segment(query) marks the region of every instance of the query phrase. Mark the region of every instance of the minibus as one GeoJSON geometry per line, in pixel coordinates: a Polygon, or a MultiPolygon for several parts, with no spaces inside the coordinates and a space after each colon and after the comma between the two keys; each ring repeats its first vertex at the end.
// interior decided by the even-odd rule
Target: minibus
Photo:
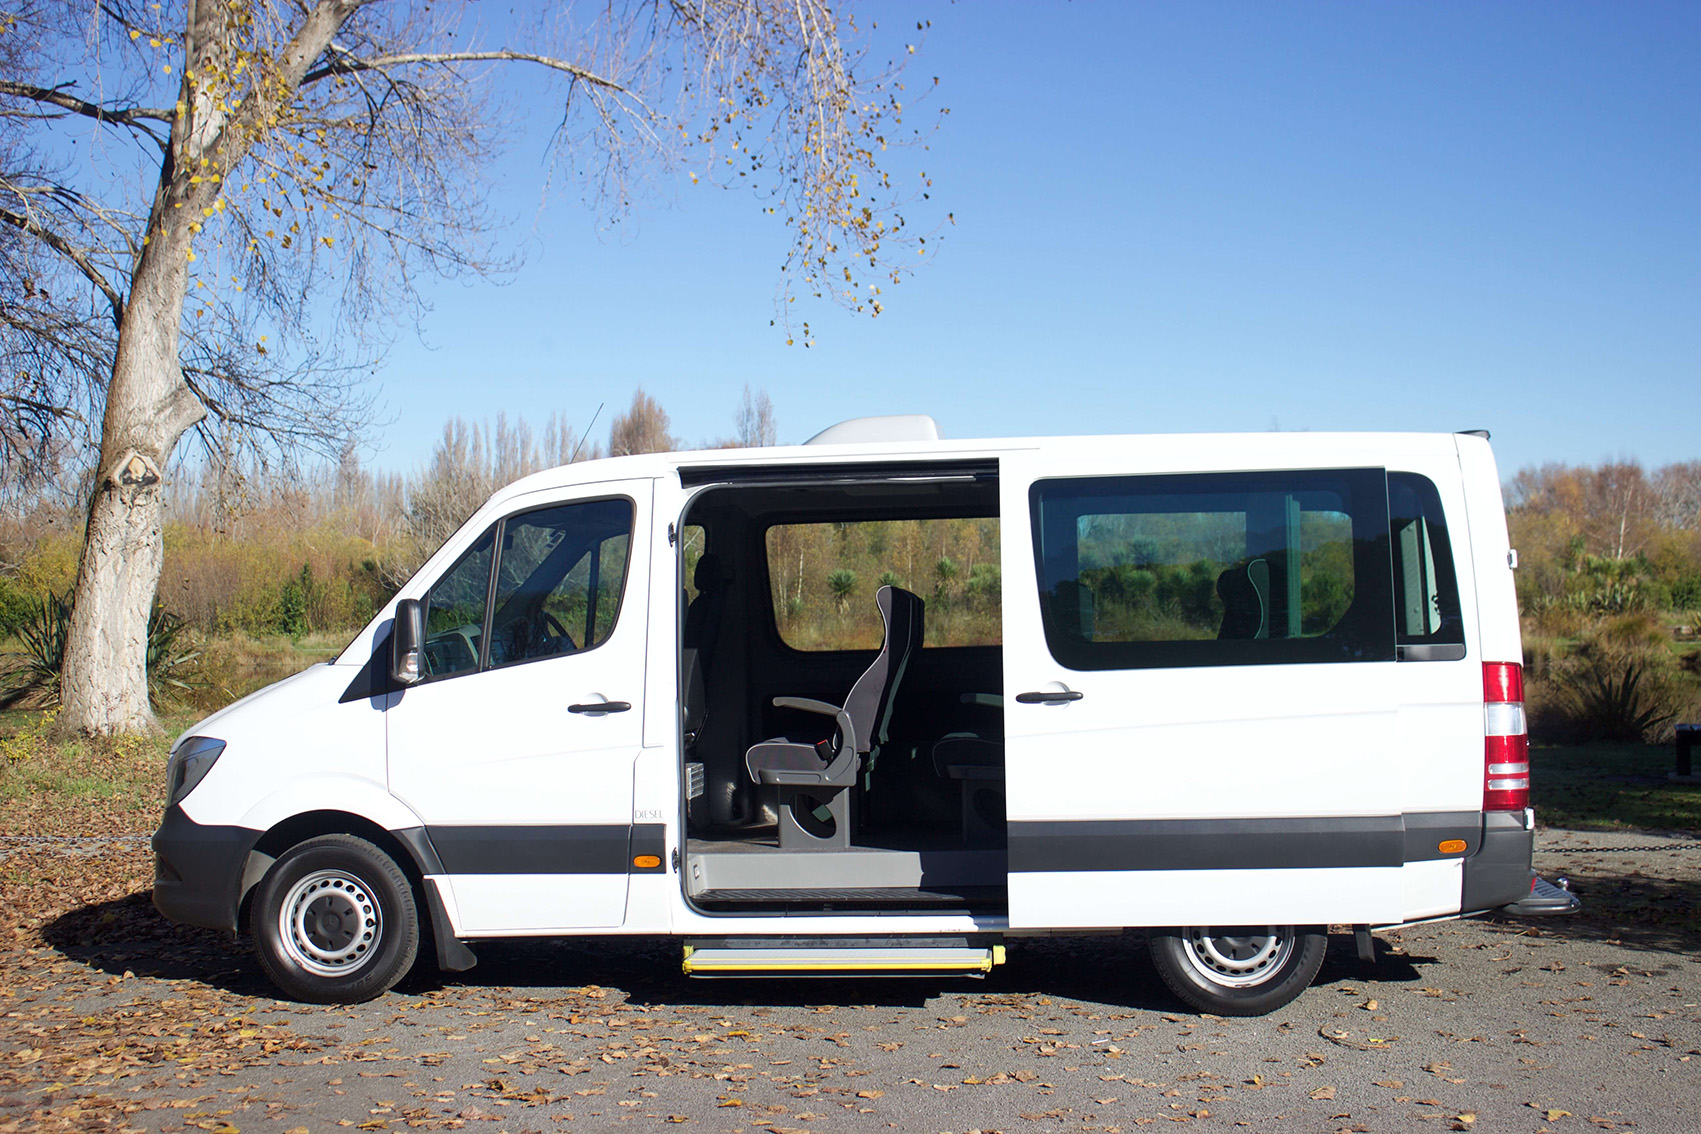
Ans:
{"type": "Polygon", "coordinates": [[[470,968],[481,940],[619,934],[676,937],[689,975],[985,974],[1032,936],[1137,931],[1167,986],[1194,1010],[1252,1016],[1291,1002],[1317,975],[1332,926],[1372,957],[1375,930],[1490,912],[1567,913],[1577,899],[1535,875],[1518,614],[1500,480],[1486,433],[1289,433],[942,440],[931,418],[907,416],[845,421],[801,446],[647,454],[573,463],[518,480],[487,501],[340,654],[211,715],[173,745],[166,817],[154,838],[156,907],[174,921],[251,935],[260,965],[282,992],[301,1001],[347,1003],[382,995],[426,953],[447,973],[470,968]]]}

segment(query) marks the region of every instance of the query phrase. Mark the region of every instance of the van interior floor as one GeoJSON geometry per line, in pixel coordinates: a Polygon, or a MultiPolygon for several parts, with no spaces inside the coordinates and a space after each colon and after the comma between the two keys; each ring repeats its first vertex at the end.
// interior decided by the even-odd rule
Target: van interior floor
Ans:
{"type": "Polygon", "coordinates": [[[828,849],[784,850],[775,842],[744,839],[688,839],[686,859],[687,894],[696,905],[710,907],[882,909],[1002,908],[1006,903],[1007,856],[1004,848],[964,848],[958,840],[930,845],[868,846],[828,849]]]}

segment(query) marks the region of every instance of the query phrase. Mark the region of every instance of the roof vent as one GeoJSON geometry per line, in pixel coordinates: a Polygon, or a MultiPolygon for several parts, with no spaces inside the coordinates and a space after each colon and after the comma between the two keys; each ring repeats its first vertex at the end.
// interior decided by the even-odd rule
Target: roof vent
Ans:
{"type": "Polygon", "coordinates": [[[854,418],[833,425],[810,438],[805,444],[853,444],[858,443],[936,441],[940,439],[939,428],[930,415],[911,414],[854,418]]]}

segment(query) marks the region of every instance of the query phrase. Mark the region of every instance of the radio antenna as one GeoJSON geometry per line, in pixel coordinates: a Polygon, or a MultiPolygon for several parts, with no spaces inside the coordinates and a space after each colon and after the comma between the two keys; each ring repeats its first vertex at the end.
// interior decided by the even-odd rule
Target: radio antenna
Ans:
{"type": "Polygon", "coordinates": [[[600,403],[590,422],[587,426],[586,432],[581,437],[578,443],[569,458],[568,464],[574,463],[580,450],[588,436],[590,430],[594,425],[602,409],[606,403],[600,403]]]}

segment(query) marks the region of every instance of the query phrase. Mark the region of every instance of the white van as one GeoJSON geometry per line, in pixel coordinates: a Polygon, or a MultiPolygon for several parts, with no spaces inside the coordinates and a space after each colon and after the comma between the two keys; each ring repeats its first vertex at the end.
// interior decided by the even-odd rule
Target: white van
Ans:
{"type": "Polygon", "coordinates": [[[252,934],[262,967],[282,991],[305,1001],[354,1002],[379,995],[407,973],[423,941],[445,971],[468,969],[479,938],[588,934],[670,935],[684,940],[684,970],[697,975],[815,972],[982,973],[1024,936],[1140,929],[1169,988],[1197,1010],[1266,1013],[1298,996],[1319,971],[1329,926],[1351,926],[1366,957],[1373,929],[1497,910],[1565,912],[1576,900],[1534,876],[1517,610],[1500,486],[1486,434],[1267,434],[940,441],[930,418],[849,421],[801,447],[673,453],[581,462],[525,478],[494,495],[339,657],[246,698],[194,727],[172,750],[168,811],[156,837],[155,905],[172,920],[252,934]]]}

